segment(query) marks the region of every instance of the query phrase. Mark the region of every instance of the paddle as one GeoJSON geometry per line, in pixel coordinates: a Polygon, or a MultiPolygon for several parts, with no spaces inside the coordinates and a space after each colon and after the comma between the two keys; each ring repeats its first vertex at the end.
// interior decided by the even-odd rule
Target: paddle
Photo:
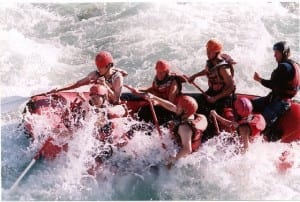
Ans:
{"type": "Polygon", "coordinates": [[[45,143],[42,147],[36,154],[29,164],[17,179],[14,183],[9,190],[9,191],[13,191],[18,185],[20,182],[31,168],[40,157],[41,156],[41,152],[42,152],[45,146],[45,143]]]}
{"type": "MultiPolygon", "coordinates": [[[[202,88],[201,89],[199,85],[197,85],[193,80],[192,82],[188,82],[190,83],[200,91],[203,95],[207,96],[205,92],[202,88]]],[[[188,81],[188,77],[185,75],[182,76],[188,81]]]]}
{"type": "Polygon", "coordinates": [[[216,129],[217,134],[220,134],[220,130],[219,127],[216,116],[212,116],[213,118],[214,125],[216,129]]]}
{"type": "Polygon", "coordinates": [[[18,185],[19,183],[27,173],[33,165],[34,165],[38,158],[36,159],[37,158],[33,158],[32,160],[26,168],[22,173],[11,187],[9,190],[9,191],[13,191],[18,185]]]}
{"type": "Polygon", "coordinates": [[[53,139],[52,137],[49,137],[44,143],[43,145],[35,155],[34,157],[29,164],[17,179],[14,184],[13,184],[9,190],[10,191],[14,190],[18,185],[20,182],[32,167],[41,156],[49,160],[54,159],[57,155],[59,153],[63,150],[65,151],[67,150],[67,146],[65,143],[63,146],[59,146],[52,143],[53,139]]]}
{"type": "Polygon", "coordinates": [[[162,134],[159,126],[158,121],[154,108],[153,104],[150,100],[149,103],[151,111],[155,125],[160,136],[161,138],[162,136],[162,134]]]}

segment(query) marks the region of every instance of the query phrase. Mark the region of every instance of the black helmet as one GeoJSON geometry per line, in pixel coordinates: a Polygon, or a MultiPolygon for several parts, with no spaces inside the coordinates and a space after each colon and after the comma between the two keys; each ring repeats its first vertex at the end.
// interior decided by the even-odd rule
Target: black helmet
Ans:
{"type": "Polygon", "coordinates": [[[287,42],[285,41],[281,41],[276,43],[273,45],[273,50],[277,50],[281,52],[286,56],[289,56],[290,51],[290,47],[289,47],[287,42]]]}

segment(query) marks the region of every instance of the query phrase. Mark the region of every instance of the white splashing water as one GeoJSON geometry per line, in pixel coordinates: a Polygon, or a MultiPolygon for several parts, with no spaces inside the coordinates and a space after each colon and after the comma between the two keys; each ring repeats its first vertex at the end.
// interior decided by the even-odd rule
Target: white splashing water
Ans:
{"type": "MultiPolygon", "coordinates": [[[[168,137],[168,132],[164,130],[163,140],[167,146],[167,151],[161,148],[159,137],[155,130],[151,136],[136,132],[130,143],[123,148],[114,151],[114,155],[104,165],[97,177],[87,175],[87,165],[93,160],[90,154],[96,144],[92,135],[93,121],[86,123],[84,128],[76,132],[73,139],[69,141],[69,151],[61,153],[59,157],[53,161],[39,161],[26,176],[14,192],[10,193],[8,189],[30,161],[39,147],[38,143],[30,145],[19,125],[22,118],[21,113],[28,96],[68,84],[79,79],[94,69],[93,57],[101,48],[112,52],[117,66],[129,72],[125,82],[134,86],[149,86],[154,74],[153,68],[157,59],[162,58],[170,61],[176,70],[190,75],[200,70],[206,61],[205,42],[212,37],[220,39],[224,44],[225,52],[231,55],[238,63],[236,67],[236,80],[238,92],[263,95],[269,92],[251,79],[255,70],[267,78],[276,65],[271,48],[273,43],[280,40],[287,40],[291,43],[292,57],[299,62],[299,3],[255,2],[240,3],[211,3],[207,2],[157,4],[149,3],[41,4],[0,4],[0,61],[1,93],[2,199],[7,200],[198,200],[296,200],[300,198],[300,143],[287,144],[275,143],[266,143],[259,139],[251,145],[250,150],[244,155],[236,154],[237,146],[232,144],[227,145],[224,139],[228,134],[224,134],[205,143],[199,151],[180,161],[169,171],[163,165],[167,156],[174,153],[177,149],[168,137]],[[279,173],[275,165],[279,156],[288,149],[293,155],[294,166],[285,173],[279,173]]],[[[48,120],[39,118],[35,129],[37,133],[49,135],[48,120]]],[[[205,78],[196,80],[201,86],[206,87],[205,78]]],[[[125,131],[135,122],[125,121],[125,131]]],[[[194,90],[192,86],[185,85],[184,90],[194,90]]],[[[78,91],[87,89],[83,87],[78,91]]]]}

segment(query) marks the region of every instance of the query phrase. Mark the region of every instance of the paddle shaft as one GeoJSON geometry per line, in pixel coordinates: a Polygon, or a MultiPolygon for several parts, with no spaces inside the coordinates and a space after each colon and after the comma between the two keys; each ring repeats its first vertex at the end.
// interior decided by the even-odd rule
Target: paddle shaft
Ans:
{"type": "Polygon", "coordinates": [[[32,159],[32,160],[26,168],[22,173],[11,187],[9,190],[10,191],[14,190],[18,185],[19,183],[31,168],[35,163],[37,161],[36,157],[32,159]]]}
{"type": "Polygon", "coordinates": [[[44,144],[41,148],[36,154],[29,164],[17,179],[14,184],[13,184],[9,190],[10,191],[14,190],[18,185],[19,183],[24,177],[36,162],[40,157],[41,156],[41,152],[42,152],[46,144],[44,144]]]}
{"type": "Polygon", "coordinates": [[[215,116],[212,116],[213,118],[214,125],[216,129],[217,134],[221,133],[220,132],[219,126],[217,120],[215,116]]]}
{"type": "MultiPolygon", "coordinates": [[[[205,91],[201,88],[200,88],[199,84],[198,86],[193,80],[192,82],[190,82],[193,86],[197,88],[202,94],[206,95],[205,91]]],[[[182,76],[187,80],[188,80],[188,77],[185,75],[182,76]]]]}
{"type": "Polygon", "coordinates": [[[190,83],[193,84],[202,94],[206,95],[207,94],[203,91],[205,90],[203,90],[198,86],[200,85],[197,85],[194,81],[190,83]]]}
{"type": "Polygon", "coordinates": [[[162,134],[159,126],[158,121],[154,108],[153,104],[150,100],[149,103],[149,104],[151,111],[153,117],[154,123],[160,136],[161,138],[162,136],[162,134]]]}

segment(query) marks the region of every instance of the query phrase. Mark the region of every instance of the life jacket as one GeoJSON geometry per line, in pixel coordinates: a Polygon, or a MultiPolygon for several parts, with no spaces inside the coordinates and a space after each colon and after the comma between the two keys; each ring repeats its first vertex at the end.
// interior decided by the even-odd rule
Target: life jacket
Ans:
{"type": "Polygon", "coordinates": [[[232,78],[234,75],[234,70],[232,64],[228,63],[227,61],[223,59],[219,59],[219,62],[215,65],[212,64],[211,61],[207,61],[206,67],[207,73],[206,75],[208,79],[208,83],[209,87],[213,89],[216,92],[221,92],[223,89],[225,85],[224,78],[221,76],[220,71],[221,68],[225,68],[225,69],[229,68],[232,78]]]}
{"type": "Polygon", "coordinates": [[[290,64],[293,68],[294,70],[294,74],[293,79],[292,79],[284,86],[284,89],[280,90],[280,92],[284,97],[291,98],[295,96],[299,90],[300,88],[300,68],[299,64],[291,60],[288,60],[286,63],[290,64]]]}
{"type": "Polygon", "coordinates": [[[197,151],[201,144],[201,138],[203,131],[203,130],[200,125],[200,122],[204,120],[202,118],[200,115],[196,114],[194,114],[194,118],[192,121],[191,119],[184,121],[180,121],[176,120],[169,123],[170,124],[169,127],[171,131],[171,133],[173,133],[178,144],[181,145],[181,139],[179,134],[178,133],[178,129],[180,125],[185,124],[189,125],[191,128],[193,132],[192,139],[192,150],[193,152],[197,151]]]}
{"type": "MultiPolygon", "coordinates": [[[[105,81],[109,88],[114,92],[116,91],[113,89],[113,85],[115,81],[117,78],[121,78],[128,75],[127,72],[121,69],[117,68],[114,67],[112,70],[112,74],[107,78],[103,77],[105,78],[105,81]]],[[[108,97],[109,97],[110,102],[115,102],[114,98],[109,95],[108,97]]],[[[96,71],[97,77],[98,78],[102,77],[98,71],[96,71]]],[[[97,80],[93,81],[96,83],[97,83],[97,80]]]]}
{"type": "MultiPolygon", "coordinates": [[[[121,69],[117,68],[113,68],[112,71],[113,71],[111,75],[107,78],[105,78],[106,83],[108,84],[110,88],[112,88],[114,81],[118,78],[123,77],[128,75],[127,72],[121,69]]],[[[96,71],[98,79],[99,78],[101,77],[101,76],[99,72],[97,71],[96,71]]]]}
{"type": "Polygon", "coordinates": [[[264,117],[260,114],[254,114],[249,116],[245,119],[243,119],[237,123],[239,123],[239,125],[246,124],[248,124],[250,128],[251,132],[251,135],[249,135],[253,138],[259,136],[264,129],[265,129],[266,125],[266,123],[264,117]]]}
{"type": "Polygon", "coordinates": [[[152,93],[161,98],[169,100],[170,89],[172,84],[174,80],[177,82],[178,86],[178,94],[180,94],[182,89],[182,83],[187,81],[186,80],[183,76],[178,75],[174,73],[169,73],[162,81],[158,80],[157,77],[155,77],[152,83],[152,93]]]}

